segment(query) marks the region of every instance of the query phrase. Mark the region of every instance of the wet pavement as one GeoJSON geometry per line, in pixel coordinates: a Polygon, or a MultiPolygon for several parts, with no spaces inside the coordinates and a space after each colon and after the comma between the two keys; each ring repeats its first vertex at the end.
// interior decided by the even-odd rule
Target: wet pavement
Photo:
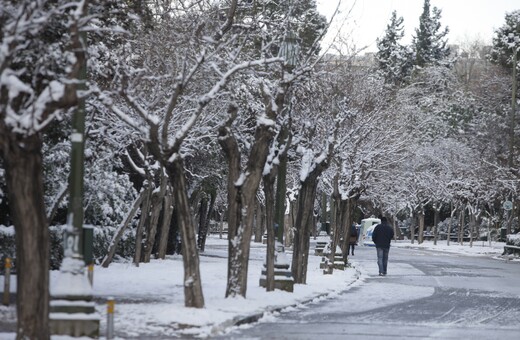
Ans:
{"type": "Polygon", "coordinates": [[[265,317],[258,323],[235,328],[230,332],[214,338],[221,339],[411,339],[518,339],[520,332],[520,263],[481,257],[471,257],[453,254],[446,255],[438,252],[420,250],[391,248],[387,277],[378,277],[375,248],[358,247],[352,261],[366,274],[364,282],[334,298],[303,306],[265,317]]]}

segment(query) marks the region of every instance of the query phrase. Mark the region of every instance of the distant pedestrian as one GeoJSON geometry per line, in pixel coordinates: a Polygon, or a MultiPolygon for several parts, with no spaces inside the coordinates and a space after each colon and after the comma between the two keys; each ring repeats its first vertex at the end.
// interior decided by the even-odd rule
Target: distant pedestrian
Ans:
{"type": "Polygon", "coordinates": [[[358,234],[357,228],[355,223],[353,223],[350,230],[349,245],[349,251],[350,255],[354,256],[355,245],[357,244],[358,234]]]}
{"type": "Polygon", "coordinates": [[[381,223],[376,226],[372,234],[372,240],[376,246],[378,262],[379,272],[379,276],[385,276],[387,273],[387,269],[388,257],[390,246],[391,241],[394,236],[394,231],[390,226],[386,217],[381,217],[381,223]]]}

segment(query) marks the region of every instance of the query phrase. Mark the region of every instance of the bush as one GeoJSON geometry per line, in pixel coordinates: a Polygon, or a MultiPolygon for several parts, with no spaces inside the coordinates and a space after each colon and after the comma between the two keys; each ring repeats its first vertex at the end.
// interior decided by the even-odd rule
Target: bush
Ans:
{"type": "MultiPolygon", "coordinates": [[[[12,272],[16,274],[16,259],[15,232],[13,226],[8,227],[0,225],[0,244],[2,244],[0,251],[1,266],[0,271],[3,275],[4,267],[4,262],[6,257],[10,257],[13,263],[12,272]]],[[[111,227],[105,227],[93,226],[94,230],[93,249],[94,262],[98,265],[106,254],[113,236],[115,232],[115,228],[111,227]]],[[[50,249],[50,270],[59,270],[63,257],[63,236],[64,225],[54,226],[49,227],[50,249]]],[[[132,258],[135,252],[135,230],[126,230],[118,244],[114,261],[120,260],[124,260],[132,258]]]]}

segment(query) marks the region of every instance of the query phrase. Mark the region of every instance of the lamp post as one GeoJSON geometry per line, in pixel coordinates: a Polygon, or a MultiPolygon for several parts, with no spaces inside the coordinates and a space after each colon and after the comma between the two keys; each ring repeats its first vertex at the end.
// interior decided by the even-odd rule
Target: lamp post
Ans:
{"type": "Polygon", "coordinates": [[[509,146],[508,164],[511,169],[514,165],[514,145],[515,143],[514,138],[515,124],[516,120],[517,84],[517,59],[518,49],[517,44],[519,43],[517,37],[515,37],[514,45],[512,51],[513,68],[512,69],[512,94],[511,107],[510,124],[510,128],[509,135],[510,133],[509,146]]]}
{"type": "MultiPolygon", "coordinates": [[[[71,148],[71,172],[69,180],[70,191],[67,224],[64,234],[64,240],[63,244],[64,256],[60,269],[60,274],[51,287],[50,324],[51,333],[57,335],[97,337],[99,333],[99,316],[95,309],[95,304],[92,300],[92,286],[85,274],[83,226],[84,213],[83,206],[85,122],[85,99],[81,98],[72,119],[71,148]]],[[[78,91],[85,91],[87,78],[86,55],[79,74],[80,83],[77,85],[78,91]]],[[[80,32],[79,37],[82,46],[75,46],[86,50],[86,32],[80,32]]]]}
{"type": "MultiPolygon", "coordinates": [[[[280,150],[275,205],[274,220],[274,224],[277,225],[275,247],[274,268],[277,273],[274,278],[275,286],[280,289],[291,292],[293,291],[294,282],[291,271],[289,270],[290,264],[284,250],[283,242],[286,192],[287,153],[287,148],[280,150]],[[285,277],[283,280],[277,279],[277,276],[285,277]]],[[[284,59],[283,72],[283,85],[287,91],[289,87],[289,80],[285,79],[285,72],[291,73],[296,65],[299,52],[299,45],[296,35],[292,32],[288,31],[280,47],[279,56],[284,59]]],[[[288,125],[283,123],[280,133],[280,143],[289,143],[290,137],[290,133],[288,125]]],[[[284,115],[289,113],[288,105],[284,105],[283,111],[284,115]]],[[[284,102],[289,102],[285,97],[284,102]]]]}
{"type": "MultiPolygon", "coordinates": [[[[280,244],[277,248],[281,246],[283,251],[284,218],[285,214],[286,188],[287,158],[286,152],[285,152],[279,156],[279,162],[277,182],[277,187],[275,207],[275,224],[278,225],[276,238],[280,244]]],[[[292,31],[288,31],[281,45],[279,52],[279,56],[285,60],[283,71],[291,73],[297,63],[300,50],[297,36],[292,31]]],[[[281,128],[280,137],[281,141],[287,141],[289,137],[289,127],[284,123],[281,128]]],[[[285,114],[289,112],[288,105],[284,105],[285,114]]],[[[290,101],[288,101],[290,106],[290,101]]]]}

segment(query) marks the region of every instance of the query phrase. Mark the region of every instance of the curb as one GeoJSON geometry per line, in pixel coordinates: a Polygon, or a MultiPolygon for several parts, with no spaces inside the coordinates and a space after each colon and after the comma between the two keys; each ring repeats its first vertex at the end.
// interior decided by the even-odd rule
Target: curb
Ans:
{"type": "Polygon", "coordinates": [[[303,301],[290,305],[267,308],[263,311],[248,315],[242,316],[238,316],[232,319],[219,324],[212,327],[211,331],[210,336],[222,335],[221,333],[227,329],[235,326],[239,326],[252,323],[257,322],[267,314],[272,313],[280,312],[287,308],[294,307],[301,305],[305,305],[313,302],[317,299],[323,298],[333,294],[334,293],[338,293],[340,294],[349,290],[349,287],[360,280],[361,274],[360,270],[356,268],[355,279],[346,285],[348,286],[343,290],[324,293],[318,295],[303,301]]]}

